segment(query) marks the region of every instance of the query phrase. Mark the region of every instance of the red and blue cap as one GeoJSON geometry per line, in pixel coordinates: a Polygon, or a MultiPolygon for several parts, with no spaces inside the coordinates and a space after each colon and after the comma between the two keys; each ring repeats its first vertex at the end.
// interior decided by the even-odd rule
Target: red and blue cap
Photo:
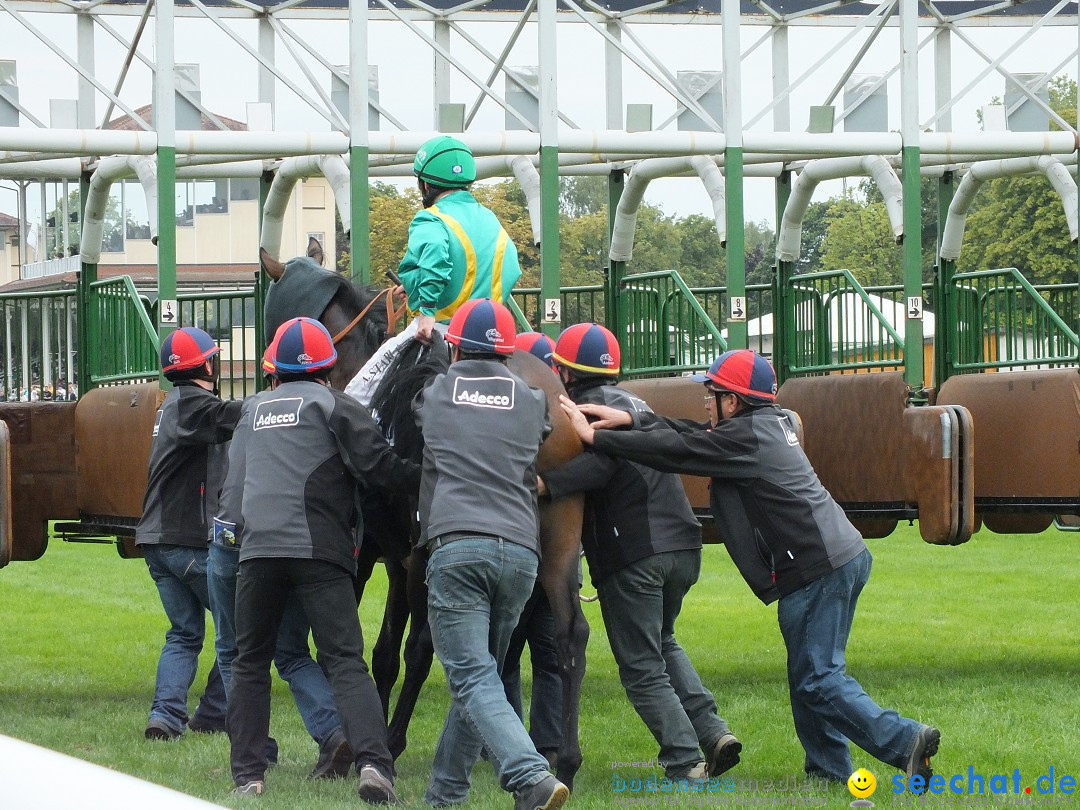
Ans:
{"type": "Polygon", "coordinates": [[[166,374],[197,368],[221,350],[210,335],[201,329],[194,327],[183,327],[172,332],[163,340],[160,352],[162,371],[166,374]]]}
{"type": "Polygon", "coordinates": [[[277,374],[296,374],[311,373],[332,367],[336,361],[338,356],[330,334],[320,322],[306,317],[298,317],[285,322],[278,328],[271,345],[277,347],[273,354],[275,370],[277,374]]]}
{"type": "Polygon", "coordinates": [[[264,373],[272,375],[276,374],[275,359],[277,347],[276,341],[272,341],[267,347],[261,361],[261,367],[264,373]]]}
{"type": "Polygon", "coordinates": [[[694,375],[690,378],[696,382],[711,383],[714,387],[743,396],[752,402],[774,402],[776,397],[777,385],[775,372],[768,360],[751,350],[741,349],[727,351],[715,359],[706,373],[694,375]]]}
{"type": "Polygon", "coordinates": [[[544,333],[530,331],[529,332],[519,333],[516,338],[516,349],[530,353],[554,369],[553,355],[555,348],[555,342],[544,333]]]}
{"type": "Polygon", "coordinates": [[[596,323],[582,323],[570,327],[562,332],[557,341],[553,357],[556,364],[590,374],[617,376],[620,370],[621,354],[618,342],[613,334],[606,328],[596,323]]]}
{"type": "Polygon", "coordinates": [[[513,315],[505,306],[488,298],[470,300],[457,310],[450,321],[445,339],[463,351],[470,352],[493,353],[507,355],[514,354],[516,343],[516,331],[513,315]]]}

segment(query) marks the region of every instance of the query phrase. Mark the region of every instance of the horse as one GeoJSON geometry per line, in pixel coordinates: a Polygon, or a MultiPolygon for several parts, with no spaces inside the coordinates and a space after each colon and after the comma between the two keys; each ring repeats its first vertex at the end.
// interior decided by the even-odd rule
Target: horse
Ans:
{"type": "MultiPolygon", "coordinates": [[[[307,255],[282,263],[261,249],[261,264],[273,282],[268,293],[265,320],[268,335],[287,318],[303,315],[319,319],[333,336],[339,358],[330,374],[330,385],[342,391],[379,346],[389,321],[385,308],[377,305],[377,298],[390,293],[361,288],[321,267],[322,247],[311,239],[307,255]],[[320,287],[318,294],[294,296],[292,291],[320,287]]],[[[563,686],[562,738],[556,761],[556,777],[570,788],[582,761],[578,732],[579,705],[589,628],[579,603],[578,563],[584,497],[576,496],[540,502],[540,531],[541,561],[537,576],[550,602],[556,625],[556,643],[563,686]]],[[[391,612],[407,605],[412,617],[405,653],[405,679],[390,725],[388,744],[396,758],[406,747],[405,730],[434,655],[426,620],[426,591],[423,562],[413,553],[401,556],[408,546],[403,521],[398,517],[397,540],[380,536],[379,549],[390,549],[387,570],[391,583],[382,632],[372,654],[372,671],[387,708],[390,689],[397,676],[402,624],[391,619],[391,612]]],[[[547,365],[527,352],[518,351],[509,359],[509,370],[546,394],[553,431],[541,446],[536,465],[540,474],[574,457],[583,449],[558,402],[564,388],[547,365]]],[[[369,548],[362,556],[367,570],[358,571],[358,579],[370,575],[376,553],[369,548]]],[[[386,530],[368,519],[370,510],[364,510],[366,538],[386,530]]]]}

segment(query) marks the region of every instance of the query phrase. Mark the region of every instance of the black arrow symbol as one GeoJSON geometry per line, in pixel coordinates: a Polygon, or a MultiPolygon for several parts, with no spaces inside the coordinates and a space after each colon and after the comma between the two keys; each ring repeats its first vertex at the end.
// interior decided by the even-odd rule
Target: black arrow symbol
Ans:
{"type": "Polygon", "coordinates": [[[732,313],[732,317],[736,319],[741,319],[744,313],[741,307],[737,307],[739,308],[734,309],[732,313]]]}

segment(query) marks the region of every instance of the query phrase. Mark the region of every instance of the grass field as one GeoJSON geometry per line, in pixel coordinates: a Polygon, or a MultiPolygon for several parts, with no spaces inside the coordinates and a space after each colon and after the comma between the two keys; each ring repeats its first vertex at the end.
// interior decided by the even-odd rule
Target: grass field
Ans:
{"type": "MultiPolygon", "coordinates": [[[[921,542],[915,529],[903,528],[888,538],[870,542],[876,560],[870,584],[862,596],[848,652],[849,670],[879,702],[943,730],[943,744],[934,769],[945,776],[974,772],[986,776],[1021,772],[1021,791],[1043,774],[1080,776],[1080,537],[1055,532],[1013,538],[983,532],[962,547],[937,549],[921,542]]],[[[143,740],[157,657],[167,624],[143,562],[120,560],[110,546],[75,546],[56,542],[39,562],[13,564],[0,572],[0,733],[27,740],[225,805],[242,804],[229,796],[228,739],[190,734],[171,744],[143,740]]],[[[839,787],[798,794],[766,787],[801,773],[802,753],[791,727],[782,646],[773,608],[764,608],[740,580],[722,548],[707,547],[702,579],[688,598],[677,634],[745,747],[742,764],[732,771],[733,790],[717,794],[656,797],[667,804],[778,804],[796,794],[829,806],[846,806],[853,797],[839,787]]],[[[656,744],[631,709],[621,689],[595,603],[584,607],[593,629],[583,693],[581,736],[585,758],[571,806],[606,808],[638,794],[613,791],[613,776],[647,778],[651,770],[614,768],[611,763],[652,761],[656,744]]],[[[283,683],[275,680],[272,731],[281,744],[282,761],[268,776],[268,791],[258,803],[268,808],[356,807],[355,780],[314,784],[305,779],[317,755],[283,683]]],[[[437,665],[420,701],[407,750],[398,763],[400,795],[410,806],[421,807],[432,751],[447,705],[445,682],[437,665]]],[[[511,799],[499,789],[487,764],[477,767],[471,808],[508,808],[511,799]]],[[[854,763],[875,773],[880,787],[872,799],[879,806],[899,803],[888,782],[896,772],[854,749],[854,763]]],[[[379,577],[361,611],[369,648],[377,630],[383,581],[379,577]]],[[[209,644],[197,685],[212,661],[209,644]]]]}

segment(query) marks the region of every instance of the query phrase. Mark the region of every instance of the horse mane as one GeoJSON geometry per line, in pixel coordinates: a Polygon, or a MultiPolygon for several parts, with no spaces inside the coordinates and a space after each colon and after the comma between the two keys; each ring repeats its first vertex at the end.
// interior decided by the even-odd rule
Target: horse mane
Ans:
{"type": "Polygon", "coordinates": [[[416,396],[436,374],[444,372],[449,368],[449,359],[444,340],[433,335],[433,341],[430,347],[415,339],[408,341],[391,363],[376,390],[371,402],[372,411],[378,415],[384,433],[393,438],[395,451],[400,456],[419,462],[421,458],[423,447],[422,435],[416,426],[412,411],[412,403],[416,396]]]}

